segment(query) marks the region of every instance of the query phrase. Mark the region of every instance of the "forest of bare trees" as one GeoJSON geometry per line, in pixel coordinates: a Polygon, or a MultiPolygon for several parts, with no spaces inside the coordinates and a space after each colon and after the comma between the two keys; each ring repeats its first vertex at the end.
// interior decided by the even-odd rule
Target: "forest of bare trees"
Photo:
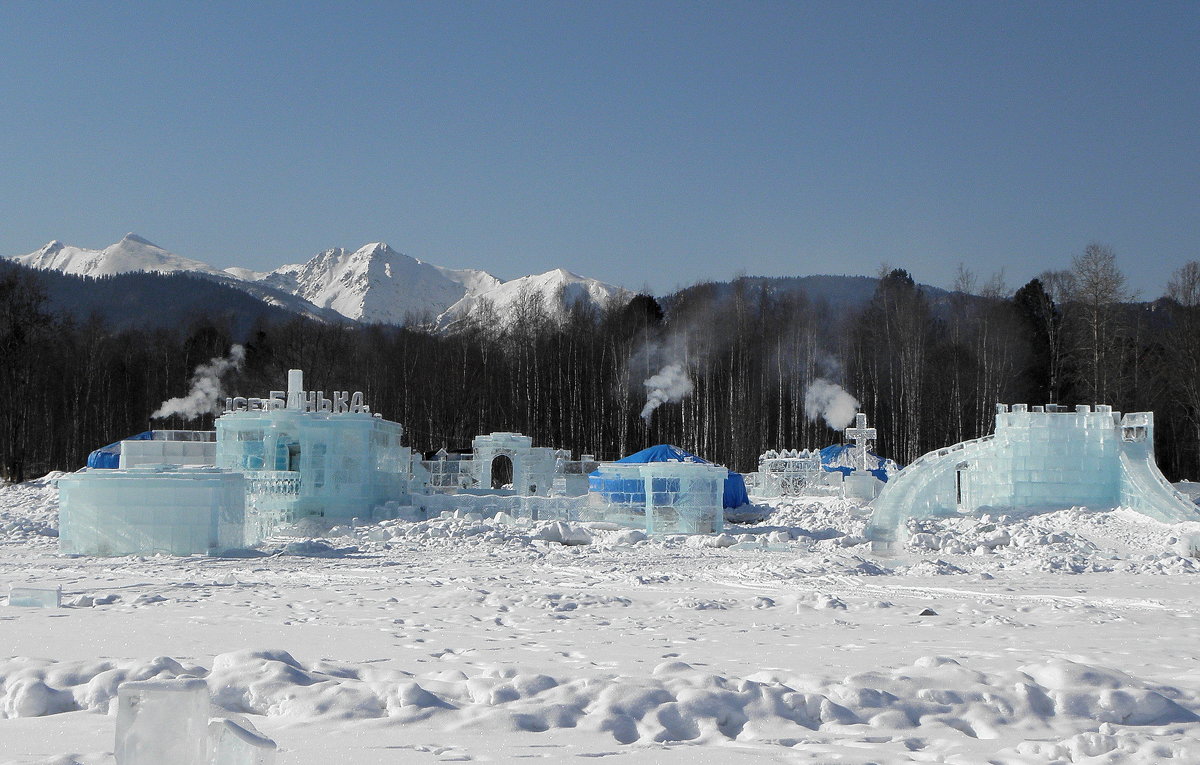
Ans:
{"type": "Polygon", "coordinates": [[[1200,263],[1188,263],[1173,275],[1162,298],[1137,303],[1107,246],[1089,245],[1065,270],[1047,272],[1010,292],[998,275],[980,285],[976,276],[961,269],[953,292],[929,295],[902,268],[882,271],[874,297],[862,308],[836,310],[801,293],[773,289],[769,281],[740,279],[729,285],[698,285],[661,301],[645,295],[597,311],[579,305],[558,321],[535,294],[528,294],[506,320],[486,311],[444,333],[421,327],[330,325],[302,319],[274,321],[264,318],[236,337],[229,321],[202,321],[174,330],[109,329],[99,318],[81,321],[49,312],[34,272],[14,267],[0,270],[0,383],[8,401],[0,410],[0,475],[11,481],[80,467],[91,449],[152,427],[211,428],[212,418],[148,420],[164,399],[185,393],[194,367],[244,342],[246,365],[224,381],[231,392],[254,396],[282,386],[288,368],[302,368],[310,388],[363,390],[372,409],[404,424],[414,449],[464,448],[476,434],[499,430],[524,432],[538,443],[612,459],[655,443],[670,442],[739,470],[753,470],[763,449],[821,447],[841,438],[804,406],[806,389],[818,377],[838,383],[854,395],[880,432],[877,451],[904,464],[930,450],[990,432],[995,403],[1108,403],[1123,411],[1154,410],[1159,463],[1170,478],[1200,478],[1200,263]],[[685,370],[693,386],[689,394],[654,411],[647,425],[639,416],[646,398],[644,381],[672,363],[685,370]]]}

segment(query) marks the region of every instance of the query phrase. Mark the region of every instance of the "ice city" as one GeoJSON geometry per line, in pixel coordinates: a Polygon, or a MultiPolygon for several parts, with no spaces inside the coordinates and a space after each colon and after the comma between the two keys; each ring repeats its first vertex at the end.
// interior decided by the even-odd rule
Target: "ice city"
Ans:
{"type": "Polygon", "coordinates": [[[150,431],[93,452],[88,467],[61,479],[60,544],[64,553],[95,555],[222,553],[254,545],[285,527],[307,521],[331,525],[401,518],[417,522],[455,510],[518,519],[610,523],[654,534],[720,534],[728,512],[732,520],[754,509],[746,487],[762,498],[830,494],[872,501],[868,535],[876,552],[885,553],[902,537],[909,519],[936,518],[1000,507],[1016,512],[1077,506],[1099,509],[1127,507],[1166,523],[1200,520],[1198,507],[1169,484],[1153,461],[1153,413],[1114,413],[1110,407],[998,405],[994,434],[929,453],[902,470],[868,450],[877,433],[860,412],[845,433],[853,445],[763,453],[758,473],[742,476],[669,445],[654,446],[614,462],[598,462],[589,454],[575,460],[571,451],[533,446],[531,438],[511,432],[476,436],[469,455],[440,451],[427,460],[403,444],[404,427],[369,409],[361,392],[305,390],[302,370],[290,370],[287,390],[273,390],[264,398],[229,397],[213,431],[150,431]]]}

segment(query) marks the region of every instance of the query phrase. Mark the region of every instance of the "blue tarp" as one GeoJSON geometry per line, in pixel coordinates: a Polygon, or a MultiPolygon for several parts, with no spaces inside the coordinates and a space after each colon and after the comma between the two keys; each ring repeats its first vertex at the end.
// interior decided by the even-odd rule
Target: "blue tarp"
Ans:
{"type": "MultiPolygon", "coordinates": [[[[639,451],[616,461],[620,463],[643,463],[692,460],[704,464],[714,464],[672,445],[662,444],[639,451]]],[[[737,508],[750,503],[742,474],[729,470],[724,484],[723,507],[727,509],[737,508]]],[[[591,484],[595,485],[598,472],[593,472],[591,484]]]]}
{"type": "MultiPolygon", "coordinates": [[[[823,469],[828,472],[841,472],[845,475],[849,475],[855,469],[842,463],[851,461],[846,453],[854,449],[854,445],[842,444],[836,444],[821,449],[820,454],[823,469]]],[[[873,452],[868,451],[868,470],[879,480],[886,482],[889,478],[885,469],[886,460],[873,452]]]]}
{"type": "MultiPolygon", "coordinates": [[[[121,450],[121,441],[97,449],[90,453],[87,459],[86,466],[92,468],[115,469],[119,468],[119,461],[121,450]]],[[[121,440],[153,440],[153,431],[147,431],[121,440]]]]}

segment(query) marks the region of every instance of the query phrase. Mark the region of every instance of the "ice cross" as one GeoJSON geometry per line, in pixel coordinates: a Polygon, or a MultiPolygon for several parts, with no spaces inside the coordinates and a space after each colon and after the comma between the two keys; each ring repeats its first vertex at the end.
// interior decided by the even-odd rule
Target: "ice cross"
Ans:
{"type": "Polygon", "coordinates": [[[860,469],[867,470],[867,443],[876,439],[877,429],[867,427],[867,419],[865,413],[857,413],[855,417],[855,425],[844,430],[846,438],[854,441],[861,461],[860,469]]]}

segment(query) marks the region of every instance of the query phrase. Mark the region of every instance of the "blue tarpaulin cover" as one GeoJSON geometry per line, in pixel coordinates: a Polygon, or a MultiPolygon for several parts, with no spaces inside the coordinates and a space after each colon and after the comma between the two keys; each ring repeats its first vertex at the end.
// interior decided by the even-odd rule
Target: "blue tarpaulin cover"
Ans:
{"type": "MultiPolygon", "coordinates": [[[[121,442],[119,441],[92,451],[88,456],[86,466],[91,468],[118,469],[121,450],[121,442]]],[[[121,440],[153,440],[153,431],[146,431],[121,440]]]]}
{"type": "MultiPolygon", "coordinates": [[[[692,460],[704,464],[713,464],[676,446],[664,444],[660,444],[640,451],[617,460],[618,463],[643,463],[692,460]]],[[[724,486],[723,507],[727,509],[737,508],[750,503],[743,478],[740,473],[729,471],[724,486]]],[[[593,489],[597,488],[598,472],[593,472],[591,482],[593,489]]]]}

